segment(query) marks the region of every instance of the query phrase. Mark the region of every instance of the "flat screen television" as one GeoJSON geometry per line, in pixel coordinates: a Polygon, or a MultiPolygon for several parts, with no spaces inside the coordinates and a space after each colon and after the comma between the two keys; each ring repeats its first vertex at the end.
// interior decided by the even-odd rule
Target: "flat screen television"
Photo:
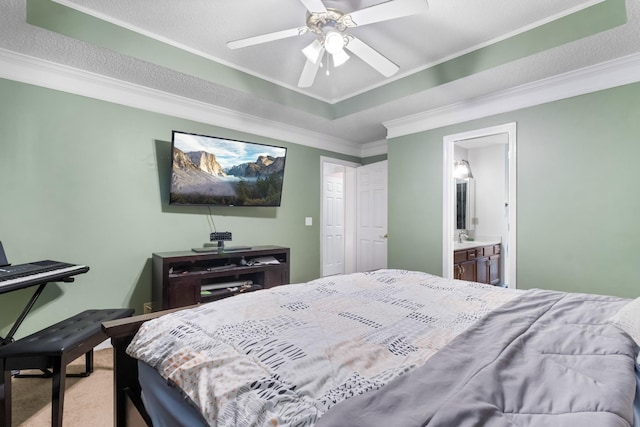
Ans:
{"type": "Polygon", "coordinates": [[[172,131],[172,160],[169,204],[174,205],[265,206],[275,207],[280,206],[281,202],[286,154],[287,148],[257,143],[196,134],[178,131],[172,131]]]}

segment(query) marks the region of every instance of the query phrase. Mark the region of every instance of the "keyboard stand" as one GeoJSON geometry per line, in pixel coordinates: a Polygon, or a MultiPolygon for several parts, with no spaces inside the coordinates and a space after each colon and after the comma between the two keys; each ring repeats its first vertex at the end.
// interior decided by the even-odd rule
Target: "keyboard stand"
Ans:
{"type": "Polygon", "coordinates": [[[34,293],[29,300],[17,319],[14,323],[7,336],[3,338],[0,337],[0,345],[5,345],[13,342],[13,337],[17,330],[24,320],[34,305],[36,301],[48,283],[41,283],[38,287],[34,293]]]}
{"type": "MultiPolygon", "coordinates": [[[[6,337],[0,337],[0,346],[3,346],[9,344],[14,341],[13,337],[20,326],[23,322],[26,317],[33,307],[35,303],[46,286],[50,281],[46,280],[46,281],[39,283],[31,284],[24,287],[34,286],[38,286],[36,290],[29,300],[17,319],[11,328],[6,337]]],[[[73,282],[74,278],[69,276],[59,279],[54,280],[60,282],[73,282]]]]}

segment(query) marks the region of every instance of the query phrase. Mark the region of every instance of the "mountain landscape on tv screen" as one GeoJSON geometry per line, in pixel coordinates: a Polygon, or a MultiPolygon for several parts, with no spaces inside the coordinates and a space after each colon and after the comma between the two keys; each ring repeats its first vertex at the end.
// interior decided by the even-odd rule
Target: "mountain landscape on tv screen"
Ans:
{"type": "Polygon", "coordinates": [[[217,160],[215,154],[204,151],[185,152],[174,146],[173,151],[173,163],[170,198],[170,204],[194,204],[248,206],[279,206],[281,197],[285,161],[285,157],[274,157],[267,155],[260,155],[255,161],[242,163],[223,168],[217,160]]]}

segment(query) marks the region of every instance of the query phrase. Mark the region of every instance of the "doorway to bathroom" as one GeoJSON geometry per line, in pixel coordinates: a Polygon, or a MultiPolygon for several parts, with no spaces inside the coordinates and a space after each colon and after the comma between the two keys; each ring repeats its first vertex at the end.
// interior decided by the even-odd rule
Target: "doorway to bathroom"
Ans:
{"type": "Polygon", "coordinates": [[[516,122],[508,124],[445,136],[443,143],[443,277],[453,278],[453,259],[454,243],[458,238],[493,241],[499,240],[502,246],[501,261],[501,284],[516,289],[516,122]],[[465,164],[464,159],[472,172],[472,179],[456,179],[455,165],[465,164]],[[464,188],[474,188],[473,192],[459,193],[464,188]],[[457,205],[462,199],[465,203],[464,209],[457,205]]]}

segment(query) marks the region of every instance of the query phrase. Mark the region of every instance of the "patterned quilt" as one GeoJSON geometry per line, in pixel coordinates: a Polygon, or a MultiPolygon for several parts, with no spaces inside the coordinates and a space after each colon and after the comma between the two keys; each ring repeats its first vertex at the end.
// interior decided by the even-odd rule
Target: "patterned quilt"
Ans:
{"type": "Polygon", "coordinates": [[[302,284],[289,285],[241,295],[163,316],[143,325],[127,350],[130,355],[156,368],[165,379],[179,387],[200,411],[211,426],[313,426],[329,408],[354,396],[382,388],[385,384],[419,367],[454,338],[490,312],[519,296],[522,292],[473,283],[445,279],[424,273],[399,270],[381,270],[373,272],[328,277],[302,284]]]}

